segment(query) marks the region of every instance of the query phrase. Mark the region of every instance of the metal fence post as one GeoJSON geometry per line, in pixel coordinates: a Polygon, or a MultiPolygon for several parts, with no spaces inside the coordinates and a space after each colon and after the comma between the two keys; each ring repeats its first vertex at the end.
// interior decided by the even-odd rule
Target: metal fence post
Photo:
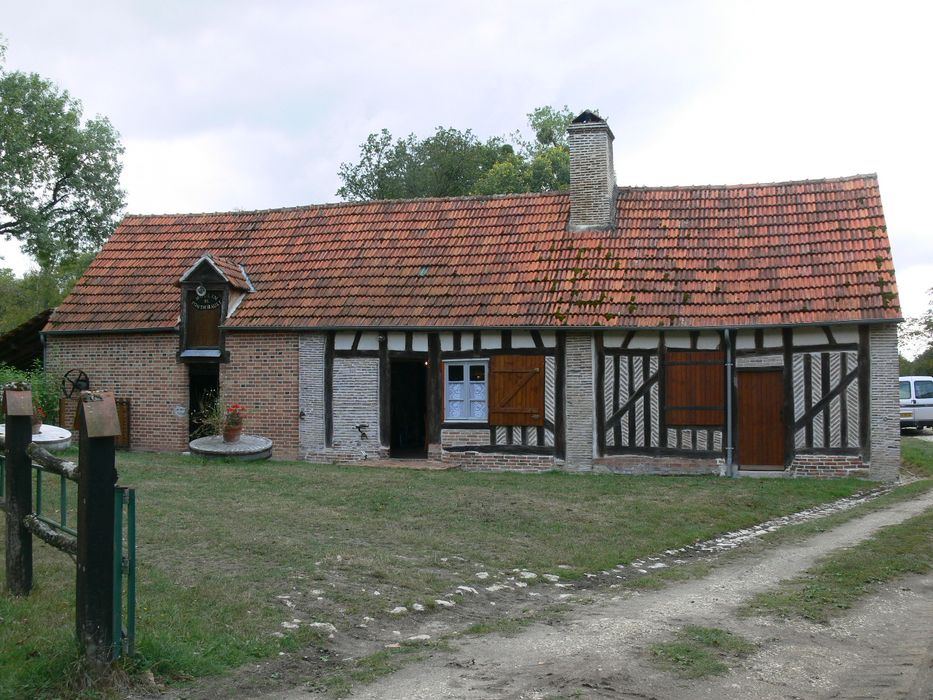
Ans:
{"type": "Polygon", "coordinates": [[[113,612],[114,579],[113,572],[114,550],[114,487],[116,480],[114,435],[120,433],[113,396],[96,392],[83,392],[79,405],[79,458],[76,596],[76,629],[79,644],[92,665],[100,667],[107,665],[115,656],[115,623],[113,612]]]}
{"type": "Polygon", "coordinates": [[[6,478],[5,488],[6,510],[6,586],[10,594],[24,596],[29,594],[33,585],[33,558],[32,535],[24,526],[23,520],[32,510],[31,461],[26,452],[32,433],[31,425],[32,405],[31,391],[13,389],[7,386],[2,393],[6,416],[5,425],[6,478]]]}

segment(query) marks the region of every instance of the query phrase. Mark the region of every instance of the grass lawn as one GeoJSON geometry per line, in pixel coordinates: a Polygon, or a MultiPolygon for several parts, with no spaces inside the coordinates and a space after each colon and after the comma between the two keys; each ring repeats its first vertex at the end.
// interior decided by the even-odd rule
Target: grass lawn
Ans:
{"type": "Polygon", "coordinates": [[[921,478],[933,478],[933,442],[928,441],[913,437],[902,436],[902,463],[906,470],[921,478]]]}
{"type": "MultiPolygon", "coordinates": [[[[367,615],[378,617],[394,606],[429,602],[483,570],[496,571],[517,568],[556,573],[568,579],[847,495],[868,484],[857,481],[628,477],[551,473],[538,475],[437,472],[322,466],[288,462],[220,463],[179,456],[119,453],[120,482],[138,489],[139,584],[138,655],[129,672],[147,669],[167,680],[207,675],[320,640],[319,634],[305,626],[277,637],[293,614],[277,595],[320,596],[320,619],[347,630],[367,615]]],[[[61,679],[75,670],[73,618],[74,564],[69,557],[36,542],[36,592],[26,600],[0,595],[0,698],[56,696],[69,693],[61,679]]]]}

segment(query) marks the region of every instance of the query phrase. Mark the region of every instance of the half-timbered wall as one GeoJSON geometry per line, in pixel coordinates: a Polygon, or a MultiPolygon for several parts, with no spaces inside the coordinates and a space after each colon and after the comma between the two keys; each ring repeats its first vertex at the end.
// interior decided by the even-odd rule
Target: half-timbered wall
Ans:
{"type": "Polygon", "coordinates": [[[859,421],[858,356],[856,351],[844,352],[793,353],[794,444],[797,451],[847,448],[853,450],[859,450],[859,421]]]}
{"type": "MultiPolygon", "coordinates": [[[[871,383],[869,329],[853,326],[744,330],[729,334],[722,331],[662,331],[573,333],[519,331],[443,332],[369,331],[308,334],[309,360],[302,356],[302,449],[305,454],[347,459],[388,454],[389,406],[387,372],[392,360],[424,360],[429,370],[428,430],[431,455],[472,468],[546,469],[573,462],[576,468],[588,468],[580,450],[589,451],[589,442],[570,432],[588,415],[595,428],[592,453],[599,466],[628,471],[721,471],[728,452],[724,412],[717,408],[729,392],[736,407],[736,374],[749,369],[782,369],[784,379],[785,457],[788,474],[841,475],[865,469],[871,440],[866,416],[871,415],[867,389],[871,383]],[[443,398],[445,362],[527,354],[544,357],[544,425],[513,425],[445,420],[443,398]],[[707,407],[702,400],[687,401],[688,407],[674,406],[664,393],[676,391],[677,383],[665,385],[675,363],[724,363],[727,356],[734,357],[733,384],[715,392],[707,407]],[[591,356],[595,364],[581,374],[579,363],[568,360],[568,340],[572,335],[580,362],[591,356]],[[582,388],[568,397],[575,376],[582,388]],[[575,452],[572,459],[566,452],[571,436],[575,452]],[[705,416],[692,426],[690,416],[705,416]],[[592,391],[591,409],[583,405],[592,391]]],[[[715,372],[704,381],[717,381],[715,372]]]]}
{"type": "Polygon", "coordinates": [[[423,360],[428,367],[429,384],[428,427],[431,457],[440,457],[442,448],[450,454],[472,452],[547,459],[535,461],[534,468],[553,468],[554,455],[562,448],[557,435],[559,392],[557,386],[559,342],[556,331],[467,331],[431,332],[391,331],[340,331],[303,334],[300,341],[301,367],[299,372],[301,395],[300,453],[307,459],[325,459],[329,461],[353,461],[387,456],[389,452],[390,391],[389,368],[393,360],[423,360]],[[445,420],[442,399],[444,362],[453,360],[488,359],[497,355],[535,355],[544,357],[544,425],[513,426],[445,420]]]}
{"type": "Polygon", "coordinates": [[[722,452],[723,433],[721,429],[707,425],[668,427],[664,421],[664,387],[662,361],[664,350],[714,351],[722,349],[722,335],[717,332],[605,332],[597,343],[601,359],[602,376],[597,378],[597,400],[601,409],[602,442],[599,446],[602,454],[624,454],[628,453],[657,454],[677,452],[707,455],[722,452]]]}

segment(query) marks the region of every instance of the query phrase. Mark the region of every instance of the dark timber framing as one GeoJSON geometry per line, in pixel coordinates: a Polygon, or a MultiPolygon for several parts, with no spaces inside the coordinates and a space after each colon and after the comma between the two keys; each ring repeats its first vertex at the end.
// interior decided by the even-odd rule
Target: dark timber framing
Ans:
{"type": "Polygon", "coordinates": [[[784,439],[785,467],[789,466],[794,457],[796,445],[795,440],[794,414],[793,377],[793,333],[791,328],[783,328],[782,333],[784,374],[783,375],[784,405],[784,426],[785,430],[784,439]]]}
{"type": "Polygon", "coordinates": [[[870,412],[870,384],[871,380],[870,355],[870,334],[868,325],[859,325],[858,367],[859,415],[859,443],[862,453],[863,462],[870,462],[871,457],[870,442],[870,427],[871,423],[870,412]]]}
{"type": "Polygon", "coordinates": [[[389,359],[387,335],[382,331],[379,335],[379,348],[378,352],[379,362],[379,417],[380,445],[387,450],[390,446],[390,422],[391,390],[391,369],[389,359]]]}
{"type": "Polygon", "coordinates": [[[597,456],[603,456],[606,451],[606,442],[605,438],[606,428],[605,403],[604,389],[605,385],[605,354],[603,344],[603,336],[602,332],[596,332],[593,337],[596,350],[595,383],[595,401],[596,423],[597,427],[596,436],[597,456]]]}
{"type": "Polygon", "coordinates": [[[329,448],[333,446],[333,378],[335,331],[329,331],[326,337],[324,359],[324,410],[325,432],[325,446],[329,448]]]}
{"type": "Polygon", "coordinates": [[[565,364],[566,348],[566,335],[564,331],[558,331],[556,339],[555,370],[555,386],[554,451],[557,459],[566,459],[566,434],[565,397],[565,380],[566,368],[565,364]]]}
{"type": "Polygon", "coordinates": [[[441,331],[427,331],[427,351],[414,349],[414,337],[419,331],[404,331],[404,350],[390,350],[388,344],[388,330],[366,330],[378,334],[378,350],[360,350],[364,331],[355,331],[350,348],[336,349],[336,330],[326,331],[324,372],[325,445],[333,447],[333,375],[335,358],[377,358],[379,362],[379,438],[381,447],[388,448],[391,424],[391,360],[419,360],[427,362],[427,424],[429,444],[440,444],[442,429],[480,429],[489,431],[490,444],[482,447],[482,451],[503,452],[534,454],[553,454],[563,459],[565,452],[563,390],[565,340],[562,331],[555,331],[555,347],[546,347],[540,331],[530,331],[534,348],[513,348],[511,330],[484,331],[488,333],[499,333],[501,347],[482,349],[482,331],[471,331],[473,340],[468,349],[463,346],[463,331],[452,331],[452,350],[441,350],[441,331]],[[442,362],[449,360],[488,359],[495,355],[529,355],[555,358],[555,420],[533,430],[518,427],[518,433],[508,426],[505,431],[506,445],[497,445],[497,426],[482,422],[448,422],[444,420],[442,362]],[[554,438],[553,447],[546,444],[546,430],[552,431],[554,438]]]}
{"type": "Polygon", "coordinates": [[[428,337],[427,386],[428,397],[427,406],[427,421],[428,443],[438,445],[441,441],[441,425],[443,417],[442,410],[442,386],[440,338],[438,333],[430,333],[428,337]]]}
{"type": "MultiPolygon", "coordinates": [[[[514,331],[499,329],[452,332],[445,351],[441,347],[441,331],[404,331],[404,350],[389,350],[388,331],[378,331],[378,350],[360,350],[365,331],[355,331],[350,349],[335,350],[336,330],[325,331],[324,378],[325,439],[327,447],[333,447],[334,358],[373,357],[379,360],[379,418],[380,444],[387,448],[390,431],[390,362],[399,359],[426,361],[428,386],[427,423],[429,444],[441,444],[442,429],[488,429],[489,445],[447,446],[446,451],[474,450],[493,453],[552,454],[559,459],[566,459],[566,333],[561,329],[554,330],[555,347],[546,347],[541,331],[529,331],[533,347],[514,348],[514,331]],[[445,422],[443,400],[443,363],[448,360],[487,359],[496,355],[534,355],[554,358],[554,420],[532,430],[518,426],[501,428],[484,422],[445,422]],[[498,348],[482,348],[484,332],[487,340],[499,336],[498,348]],[[415,336],[426,333],[427,345],[415,350],[415,336]],[[472,342],[464,343],[463,332],[471,332],[472,342]],[[547,445],[550,430],[553,434],[553,445],[547,445]]],[[[754,349],[737,350],[737,330],[728,334],[732,358],[778,356],[783,358],[783,391],[785,467],[791,465],[796,454],[861,454],[866,463],[870,458],[870,346],[869,325],[858,325],[858,342],[835,342],[838,336],[828,328],[822,328],[828,342],[793,345],[794,327],[781,327],[781,346],[765,346],[764,329],[753,329],[754,349]],[[858,387],[858,448],[851,445],[854,427],[848,424],[854,413],[848,401],[848,390],[855,381],[858,387]],[[796,417],[794,361],[799,355],[803,378],[799,400],[803,413],[796,417]],[[833,433],[833,402],[838,400],[839,435],[833,433]],[[822,440],[816,440],[815,420],[822,429],[822,440]],[[802,447],[796,447],[797,431],[803,431],[802,447]],[[838,380],[835,384],[833,362],[838,362],[838,380]],[[813,355],[819,355],[819,372],[815,368],[813,355]],[[857,353],[856,363],[847,353],[857,353]]],[[[726,427],[679,425],[672,436],[665,419],[664,357],[669,339],[659,330],[657,348],[630,348],[637,331],[626,331],[620,346],[607,347],[604,331],[595,329],[592,335],[597,362],[594,371],[594,404],[596,427],[596,456],[631,454],[661,456],[722,457],[728,450],[726,427]],[[721,432],[721,449],[713,449],[717,432],[721,432]],[[628,445],[622,445],[625,420],[628,445]],[[642,424],[637,423],[636,411],[640,405],[642,424]],[[612,380],[607,384],[606,371],[612,371],[612,380]],[[658,405],[653,405],[652,394],[656,391],[658,405]]],[[[689,348],[697,351],[703,334],[698,331],[689,331],[689,348]]],[[[732,393],[732,406],[737,406],[736,385],[727,381],[726,391],[732,393]]],[[[732,438],[737,443],[738,416],[733,411],[732,438]]],[[[724,350],[725,332],[719,330],[719,348],[724,350]]]]}

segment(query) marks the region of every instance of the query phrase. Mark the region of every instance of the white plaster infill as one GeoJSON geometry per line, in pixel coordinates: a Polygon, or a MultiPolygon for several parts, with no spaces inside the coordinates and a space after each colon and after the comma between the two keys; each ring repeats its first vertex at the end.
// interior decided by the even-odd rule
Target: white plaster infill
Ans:
{"type": "Polygon", "coordinates": [[[229,443],[223,441],[222,436],[216,435],[195,439],[189,443],[190,451],[194,454],[215,458],[226,458],[245,461],[264,460],[271,456],[273,441],[265,437],[243,434],[238,441],[229,443]]]}
{"type": "MultiPolygon", "coordinates": [[[[31,441],[41,447],[48,450],[62,450],[71,446],[72,432],[64,428],[58,426],[42,424],[39,433],[34,433],[31,437],[31,441]]],[[[5,443],[5,425],[0,424],[0,443],[5,443]]]]}

